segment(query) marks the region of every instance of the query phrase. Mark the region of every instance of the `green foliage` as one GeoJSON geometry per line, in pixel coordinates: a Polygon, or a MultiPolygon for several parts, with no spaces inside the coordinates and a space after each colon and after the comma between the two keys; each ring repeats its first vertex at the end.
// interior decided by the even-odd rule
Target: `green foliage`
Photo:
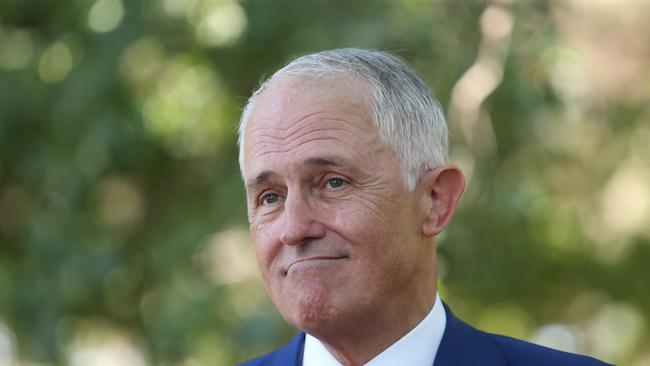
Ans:
{"type": "Polygon", "coordinates": [[[0,12],[0,363],[92,365],[99,351],[126,358],[112,360],[120,365],[157,364],[165,365],[232,364],[265,352],[285,342],[293,334],[266,298],[246,236],[246,206],[237,163],[236,128],[241,107],[258,82],[296,55],[329,48],[360,47],[393,51],[409,61],[427,80],[449,112],[453,159],[470,177],[464,200],[449,230],[439,239],[441,292],[462,317],[484,328],[596,355],[620,364],[649,360],[650,292],[646,291],[650,270],[650,108],[650,72],[642,56],[649,48],[648,26],[632,13],[644,14],[642,4],[612,11],[623,24],[596,22],[608,14],[579,7],[580,2],[509,2],[421,1],[300,1],[170,0],[150,1],[97,0],[93,1],[1,1],[0,12]],[[582,22],[567,22],[581,14],[582,22]]]}

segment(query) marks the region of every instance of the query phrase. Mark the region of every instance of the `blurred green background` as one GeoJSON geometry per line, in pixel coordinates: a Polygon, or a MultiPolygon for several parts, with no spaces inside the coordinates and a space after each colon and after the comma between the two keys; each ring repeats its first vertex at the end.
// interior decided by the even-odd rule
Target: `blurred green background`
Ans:
{"type": "Polygon", "coordinates": [[[243,104],[258,82],[295,56],[319,50],[349,46],[387,50],[401,55],[422,74],[447,110],[452,140],[451,159],[463,168],[470,182],[456,218],[439,241],[441,294],[458,315],[478,327],[627,365],[650,365],[650,49],[649,0],[455,1],[85,0],[0,0],[0,365],[140,366],[145,365],[230,365],[270,350],[294,335],[274,309],[264,292],[248,239],[244,195],[237,164],[236,125],[243,104]]]}

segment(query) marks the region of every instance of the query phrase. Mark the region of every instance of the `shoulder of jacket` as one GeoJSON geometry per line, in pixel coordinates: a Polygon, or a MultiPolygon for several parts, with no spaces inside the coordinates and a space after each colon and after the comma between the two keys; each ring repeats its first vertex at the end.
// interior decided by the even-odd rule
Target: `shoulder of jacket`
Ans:
{"type": "Polygon", "coordinates": [[[571,353],[557,350],[543,346],[502,335],[490,334],[495,340],[508,360],[509,364],[513,366],[521,365],[532,366],[550,366],[554,365],[561,366],[611,366],[611,365],[590,357],[571,353]]]}

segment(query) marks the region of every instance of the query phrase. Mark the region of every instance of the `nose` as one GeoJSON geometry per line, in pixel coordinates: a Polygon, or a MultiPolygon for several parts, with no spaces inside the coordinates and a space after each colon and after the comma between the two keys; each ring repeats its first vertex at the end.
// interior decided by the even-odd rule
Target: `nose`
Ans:
{"type": "Polygon", "coordinates": [[[288,195],[284,203],[284,221],[280,236],[280,240],[283,244],[292,246],[303,245],[315,239],[321,238],[325,236],[325,228],[321,223],[317,221],[317,212],[307,199],[295,194],[293,195],[288,195]]]}

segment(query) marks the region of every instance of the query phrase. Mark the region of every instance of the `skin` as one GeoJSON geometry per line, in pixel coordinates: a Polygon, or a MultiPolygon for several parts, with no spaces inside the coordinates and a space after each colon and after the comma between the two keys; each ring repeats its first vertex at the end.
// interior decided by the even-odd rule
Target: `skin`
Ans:
{"type": "Polygon", "coordinates": [[[453,165],[442,166],[425,174],[412,192],[405,189],[400,163],[393,149],[382,140],[372,122],[366,88],[363,84],[341,79],[319,81],[292,78],[276,80],[258,100],[252,112],[245,132],[242,170],[246,186],[251,237],[267,291],[279,311],[290,324],[318,338],[343,365],[360,365],[366,363],[415,327],[433,307],[436,291],[436,262],[435,237],[449,222],[462,192],[464,184],[462,173],[453,165]]]}

